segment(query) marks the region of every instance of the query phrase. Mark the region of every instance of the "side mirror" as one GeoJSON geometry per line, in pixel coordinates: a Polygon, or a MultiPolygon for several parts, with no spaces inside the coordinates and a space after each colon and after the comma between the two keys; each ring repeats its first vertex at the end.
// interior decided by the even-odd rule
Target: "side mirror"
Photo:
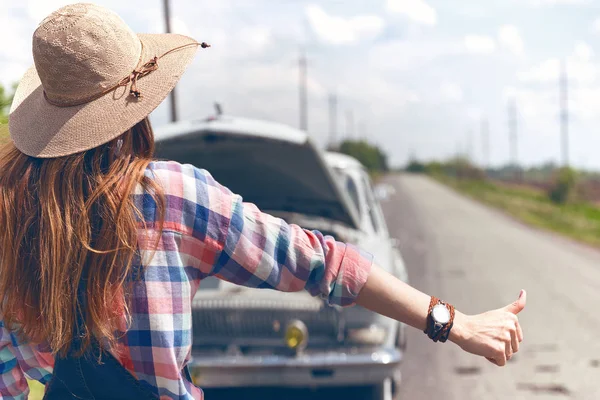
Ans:
{"type": "Polygon", "coordinates": [[[375,186],[373,190],[375,198],[379,201],[385,201],[389,199],[389,197],[396,193],[394,187],[388,184],[379,184],[375,186]]]}

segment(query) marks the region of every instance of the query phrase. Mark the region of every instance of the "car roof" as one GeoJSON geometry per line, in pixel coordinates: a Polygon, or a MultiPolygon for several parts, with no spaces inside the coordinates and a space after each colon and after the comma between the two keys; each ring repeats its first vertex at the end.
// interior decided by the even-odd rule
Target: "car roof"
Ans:
{"type": "Polygon", "coordinates": [[[188,120],[174,123],[160,127],[156,131],[155,141],[166,140],[204,130],[209,130],[215,133],[221,132],[234,135],[258,137],[297,144],[302,144],[308,142],[308,133],[283,124],[269,121],[227,116],[220,116],[194,120],[188,120]]]}
{"type": "Polygon", "coordinates": [[[363,165],[355,158],[345,154],[334,152],[325,152],[325,159],[329,166],[340,169],[351,168],[364,169],[363,165]]]}

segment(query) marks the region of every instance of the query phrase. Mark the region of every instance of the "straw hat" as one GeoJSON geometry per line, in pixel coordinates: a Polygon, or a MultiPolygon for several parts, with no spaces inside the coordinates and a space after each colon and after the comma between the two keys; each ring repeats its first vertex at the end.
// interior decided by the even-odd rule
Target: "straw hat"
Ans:
{"type": "Polygon", "coordinates": [[[166,97],[174,87],[193,58],[198,46],[207,47],[186,36],[171,34],[135,34],[118,15],[98,5],[78,3],[66,6],[54,12],[45,18],[33,34],[33,56],[35,65],[26,72],[16,91],[9,117],[9,131],[15,146],[26,155],[43,158],[60,157],[84,151],[106,143],[122,134],[151,113],[166,97]]]}

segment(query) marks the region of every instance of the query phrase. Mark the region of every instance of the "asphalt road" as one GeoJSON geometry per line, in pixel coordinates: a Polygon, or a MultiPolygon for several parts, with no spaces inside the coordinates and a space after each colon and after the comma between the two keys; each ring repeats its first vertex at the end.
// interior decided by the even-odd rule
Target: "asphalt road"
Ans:
{"type": "Polygon", "coordinates": [[[411,331],[406,361],[402,368],[404,378],[399,399],[554,399],[561,398],[584,399],[600,399],[600,314],[594,313],[600,299],[600,252],[551,234],[527,227],[498,212],[463,197],[425,177],[417,176],[392,176],[386,182],[396,187],[396,193],[383,204],[392,234],[399,239],[412,284],[423,290],[448,300],[465,313],[477,313],[502,306],[515,300],[521,288],[528,290],[528,303],[520,318],[525,337],[521,350],[505,368],[499,368],[484,360],[465,353],[453,344],[432,344],[420,331],[411,331]]]}
{"type": "MultiPolygon", "coordinates": [[[[384,183],[394,186],[395,191],[383,204],[391,234],[399,240],[412,285],[451,302],[464,313],[476,313],[503,306],[515,300],[521,288],[528,290],[528,306],[520,317],[525,335],[521,350],[505,368],[499,368],[482,359],[465,353],[452,343],[434,344],[421,332],[411,329],[406,357],[402,369],[403,378],[398,399],[490,400],[495,399],[600,399],[600,313],[596,314],[600,292],[600,252],[559,237],[527,227],[498,212],[463,197],[425,177],[403,175],[387,177],[384,183]]],[[[206,392],[206,400],[234,399],[346,399],[353,393],[267,390],[206,392]]]]}

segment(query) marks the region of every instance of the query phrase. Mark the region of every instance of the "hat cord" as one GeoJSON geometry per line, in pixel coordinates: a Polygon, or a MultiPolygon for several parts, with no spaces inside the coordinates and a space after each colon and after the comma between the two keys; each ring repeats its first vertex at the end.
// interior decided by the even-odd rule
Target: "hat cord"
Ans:
{"type": "MultiPolygon", "coordinates": [[[[136,100],[142,99],[141,91],[137,87],[137,83],[138,79],[147,75],[158,69],[158,60],[171,53],[180,49],[192,46],[199,46],[202,48],[212,47],[210,45],[204,42],[194,42],[172,48],[159,56],[155,56],[147,62],[140,66],[135,68],[128,76],[124,78],[115,85],[104,90],[98,93],[75,102],[63,103],[54,101],[49,99],[45,91],[43,93],[47,102],[58,107],[73,107],[88,103],[101,97],[120,87],[126,86],[131,83],[129,95],[136,100]]],[[[143,53],[143,41],[142,44],[142,55],[143,53]]]]}

